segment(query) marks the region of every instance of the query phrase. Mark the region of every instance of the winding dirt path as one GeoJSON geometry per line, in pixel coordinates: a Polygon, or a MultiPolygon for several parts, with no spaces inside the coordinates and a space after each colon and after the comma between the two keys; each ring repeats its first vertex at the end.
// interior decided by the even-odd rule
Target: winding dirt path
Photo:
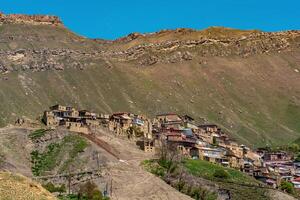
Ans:
{"type": "Polygon", "coordinates": [[[114,148],[120,152],[120,161],[116,163],[112,163],[109,167],[109,172],[112,178],[112,191],[113,189],[112,198],[114,200],[191,200],[191,198],[179,192],[164,182],[164,181],[150,173],[144,170],[140,164],[144,160],[152,157],[151,154],[146,153],[138,149],[133,143],[110,135],[104,131],[101,131],[101,133],[97,134],[97,137],[111,145],[114,148]]]}

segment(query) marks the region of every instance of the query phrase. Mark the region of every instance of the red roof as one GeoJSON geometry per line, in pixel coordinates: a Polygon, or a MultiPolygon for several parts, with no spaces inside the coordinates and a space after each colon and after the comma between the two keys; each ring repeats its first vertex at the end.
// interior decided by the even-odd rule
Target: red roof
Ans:
{"type": "Polygon", "coordinates": [[[300,182],[300,177],[296,177],[298,178],[293,179],[293,181],[298,182],[300,182]]]}

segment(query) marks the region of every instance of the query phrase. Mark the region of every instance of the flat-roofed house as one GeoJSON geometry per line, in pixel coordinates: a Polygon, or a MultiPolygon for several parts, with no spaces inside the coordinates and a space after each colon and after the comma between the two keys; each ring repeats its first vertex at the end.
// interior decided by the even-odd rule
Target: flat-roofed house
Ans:
{"type": "Polygon", "coordinates": [[[265,152],[263,156],[262,157],[264,161],[266,164],[279,163],[286,163],[291,161],[292,160],[292,156],[288,154],[289,153],[282,151],[278,151],[280,152],[265,152]]]}
{"type": "Polygon", "coordinates": [[[291,182],[293,183],[295,190],[296,188],[299,192],[300,190],[300,177],[296,177],[298,178],[294,178],[291,182]]]}
{"type": "Polygon", "coordinates": [[[203,125],[199,125],[198,127],[203,130],[207,132],[212,132],[210,133],[214,132],[218,132],[218,126],[214,124],[205,124],[203,125]]]}
{"type": "Polygon", "coordinates": [[[76,132],[88,134],[89,132],[89,131],[88,127],[83,125],[81,122],[74,119],[75,120],[65,120],[61,121],[61,124],[60,125],[64,126],[68,129],[73,132],[76,132]]]}
{"type": "Polygon", "coordinates": [[[183,125],[184,127],[193,129],[193,131],[197,130],[199,129],[197,125],[195,123],[194,117],[193,119],[192,117],[188,115],[185,115],[181,117],[182,121],[183,121],[183,125]]]}
{"type": "Polygon", "coordinates": [[[50,107],[50,110],[54,111],[52,110],[61,111],[67,111],[67,106],[59,105],[61,104],[57,104],[55,105],[50,107]]]}
{"type": "Polygon", "coordinates": [[[87,110],[80,110],[79,112],[79,116],[83,118],[88,118],[89,119],[96,120],[99,116],[97,113],[91,112],[87,110]]]}
{"type": "Polygon", "coordinates": [[[60,121],[58,117],[57,117],[53,111],[45,111],[43,117],[43,122],[44,122],[46,126],[53,127],[53,128],[59,125],[59,121],[60,121]]]}
{"type": "Polygon", "coordinates": [[[238,155],[229,149],[226,149],[226,152],[225,157],[228,158],[229,166],[233,168],[240,169],[244,166],[244,162],[243,157],[236,156],[238,155]]]}
{"type": "Polygon", "coordinates": [[[164,113],[166,114],[161,114],[156,116],[156,120],[157,120],[161,128],[167,129],[171,128],[178,129],[184,126],[183,121],[180,117],[180,116],[174,113],[164,113]]]}
{"type": "Polygon", "coordinates": [[[222,141],[224,142],[219,142],[218,145],[227,149],[230,150],[231,153],[235,155],[233,156],[239,157],[237,158],[242,158],[244,155],[244,151],[242,147],[240,147],[240,145],[235,142],[231,141],[224,141],[226,142],[222,141]]]}
{"type": "Polygon", "coordinates": [[[113,131],[118,135],[122,135],[126,134],[127,128],[128,130],[132,123],[132,118],[130,117],[130,113],[123,112],[121,113],[115,113],[111,115],[109,121],[110,119],[109,126],[109,130],[113,131]]]}
{"type": "Polygon", "coordinates": [[[214,147],[199,147],[199,151],[200,159],[215,163],[219,163],[222,162],[222,158],[223,160],[226,153],[226,150],[222,148],[214,147]]]}

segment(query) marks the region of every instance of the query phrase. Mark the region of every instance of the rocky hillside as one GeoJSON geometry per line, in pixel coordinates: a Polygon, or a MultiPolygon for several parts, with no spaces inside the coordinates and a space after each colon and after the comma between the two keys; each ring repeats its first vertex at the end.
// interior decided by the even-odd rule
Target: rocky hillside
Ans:
{"type": "Polygon", "coordinates": [[[62,25],[62,23],[59,18],[55,16],[41,15],[28,15],[14,14],[6,15],[2,13],[0,13],[0,23],[5,24],[35,24],[39,25],[39,24],[58,25],[62,25]]]}
{"type": "Polygon", "coordinates": [[[292,141],[300,136],[300,31],[275,32],[245,31],[219,27],[214,27],[200,31],[189,29],[166,30],[150,34],[135,33],[114,41],[89,39],[76,35],[63,26],[59,19],[50,17],[14,15],[10,17],[2,15],[0,25],[0,103],[0,124],[4,126],[22,116],[36,118],[49,106],[55,103],[67,104],[100,112],[129,111],[146,114],[150,116],[163,112],[189,113],[199,122],[210,122],[219,124],[241,143],[258,146],[267,144],[277,144],[292,141]]]}

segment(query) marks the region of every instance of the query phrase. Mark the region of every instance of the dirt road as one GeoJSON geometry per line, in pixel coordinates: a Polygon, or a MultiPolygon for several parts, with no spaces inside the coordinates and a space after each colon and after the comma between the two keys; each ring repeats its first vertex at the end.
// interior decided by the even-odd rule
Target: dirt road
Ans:
{"type": "Polygon", "coordinates": [[[120,153],[120,161],[116,163],[112,163],[109,167],[109,171],[112,177],[112,188],[113,192],[112,195],[112,199],[119,200],[191,200],[191,198],[179,192],[167,184],[159,178],[145,171],[139,164],[144,160],[152,157],[152,154],[145,153],[137,148],[134,143],[119,138],[115,138],[104,131],[100,131],[102,132],[96,136],[108,143],[120,153]]]}

